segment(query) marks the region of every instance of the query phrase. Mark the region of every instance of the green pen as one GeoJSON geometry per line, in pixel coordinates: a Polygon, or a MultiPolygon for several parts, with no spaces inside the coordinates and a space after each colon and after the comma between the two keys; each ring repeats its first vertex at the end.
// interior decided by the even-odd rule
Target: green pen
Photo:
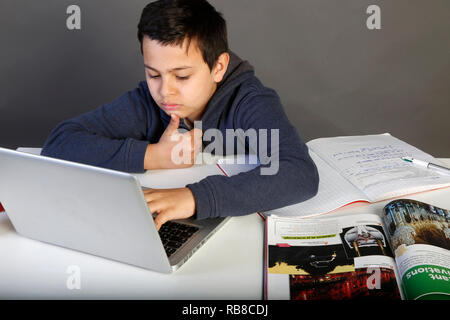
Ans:
{"type": "Polygon", "coordinates": [[[402,160],[415,164],[419,166],[426,167],[424,168],[429,169],[437,171],[444,174],[450,175],[450,168],[449,168],[439,165],[410,157],[402,157],[402,160]]]}

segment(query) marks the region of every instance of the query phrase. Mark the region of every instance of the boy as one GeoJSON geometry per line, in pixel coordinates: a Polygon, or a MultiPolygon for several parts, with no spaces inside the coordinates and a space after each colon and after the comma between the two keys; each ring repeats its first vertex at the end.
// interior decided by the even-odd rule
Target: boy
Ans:
{"type": "MultiPolygon", "coordinates": [[[[60,124],[52,131],[43,148],[42,155],[55,157],[128,172],[143,172],[148,169],[187,167],[192,165],[196,154],[211,141],[204,140],[199,129],[193,129],[194,122],[201,121],[202,130],[216,129],[223,133],[229,129],[278,131],[277,151],[258,137],[259,156],[264,148],[279,163],[276,174],[262,175],[259,168],[231,177],[211,176],[182,188],[159,190],[148,190],[144,192],[151,212],[156,213],[155,222],[158,229],[168,220],[193,217],[198,219],[249,214],[258,211],[266,211],[303,201],[315,195],[318,187],[318,175],[317,170],[296,130],[289,122],[284,112],[279,98],[274,90],[264,87],[255,76],[251,65],[234,54],[228,48],[225,19],[205,0],[160,0],[149,4],[144,8],[138,26],[138,34],[145,67],[146,81],[141,82],[138,87],[109,104],[60,124]],[[188,164],[177,164],[172,155],[181,137],[184,142],[184,156],[191,160],[188,164]],[[180,134],[177,128],[182,128],[188,131],[180,134]]],[[[246,153],[253,148],[244,138],[246,153]]]]}

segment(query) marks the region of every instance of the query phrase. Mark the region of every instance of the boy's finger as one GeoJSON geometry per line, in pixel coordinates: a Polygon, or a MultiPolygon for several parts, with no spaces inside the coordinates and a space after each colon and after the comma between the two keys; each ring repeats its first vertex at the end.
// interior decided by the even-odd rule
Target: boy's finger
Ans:
{"type": "Polygon", "coordinates": [[[151,188],[143,187],[142,190],[144,194],[147,194],[152,193],[158,190],[156,189],[151,188]]]}
{"type": "Polygon", "coordinates": [[[165,223],[169,220],[167,216],[168,215],[164,213],[166,212],[160,212],[162,213],[158,213],[154,220],[154,222],[158,231],[164,223],[165,223]]]}
{"type": "Polygon", "coordinates": [[[150,193],[144,193],[144,196],[147,202],[155,201],[156,200],[161,198],[162,197],[162,193],[154,192],[150,193]]]}
{"type": "Polygon", "coordinates": [[[195,139],[196,138],[201,138],[203,134],[202,130],[198,128],[195,128],[190,131],[190,133],[191,131],[195,139]]]}
{"type": "Polygon", "coordinates": [[[164,205],[164,201],[153,200],[153,201],[148,202],[147,204],[150,210],[151,214],[157,213],[158,215],[163,209],[164,211],[165,206],[164,205]]]}
{"type": "Polygon", "coordinates": [[[166,129],[169,133],[173,133],[174,132],[178,129],[179,125],[179,121],[180,121],[179,117],[175,114],[171,114],[171,122],[170,120],[169,124],[166,129]]]}
{"type": "Polygon", "coordinates": [[[196,128],[192,130],[193,138],[192,145],[194,149],[194,152],[197,153],[202,149],[202,134],[203,134],[202,130],[196,128]]]}

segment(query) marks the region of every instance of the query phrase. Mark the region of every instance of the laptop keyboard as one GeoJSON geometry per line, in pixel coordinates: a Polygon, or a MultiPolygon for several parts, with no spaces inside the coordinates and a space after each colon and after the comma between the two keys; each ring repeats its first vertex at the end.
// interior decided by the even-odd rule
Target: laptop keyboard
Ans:
{"type": "Polygon", "coordinates": [[[165,250],[168,256],[169,257],[175,253],[184,243],[196,233],[200,229],[197,227],[172,221],[168,221],[162,225],[159,231],[160,236],[165,250]]]}

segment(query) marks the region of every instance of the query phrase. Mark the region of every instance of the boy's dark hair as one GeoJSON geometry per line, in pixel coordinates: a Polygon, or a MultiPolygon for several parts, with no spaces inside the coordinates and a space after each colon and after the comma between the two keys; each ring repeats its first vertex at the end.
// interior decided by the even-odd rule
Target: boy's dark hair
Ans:
{"type": "Polygon", "coordinates": [[[159,42],[164,45],[182,45],[185,38],[188,38],[188,49],[191,40],[195,39],[202,54],[203,59],[212,70],[219,56],[224,52],[228,52],[228,47],[226,23],[221,14],[215,10],[215,8],[205,0],[159,0],[148,4],[143,10],[141,16],[138,26],[138,37],[142,51],[142,45],[143,37],[147,36],[151,39],[159,42]]]}

